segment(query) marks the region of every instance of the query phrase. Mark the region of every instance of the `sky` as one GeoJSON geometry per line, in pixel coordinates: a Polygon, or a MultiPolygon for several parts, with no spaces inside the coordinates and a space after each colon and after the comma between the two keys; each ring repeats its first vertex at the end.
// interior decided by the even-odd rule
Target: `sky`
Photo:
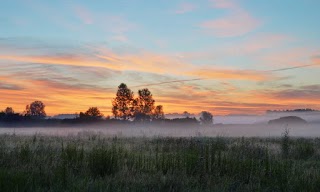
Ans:
{"type": "Polygon", "coordinates": [[[97,107],[106,115],[111,115],[111,101],[115,96],[119,83],[126,83],[136,95],[139,89],[148,88],[152,93],[157,105],[163,105],[165,113],[173,113],[209,111],[215,115],[240,114],[262,114],[267,110],[306,108],[320,109],[320,11],[320,1],[316,0],[295,1],[289,0],[192,0],[161,0],[157,1],[135,0],[89,0],[72,1],[68,0],[2,0],[0,8],[0,110],[10,106],[17,112],[23,112],[26,105],[36,100],[41,100],[46,106],[47,115],[78,113],[92,107],[97,107]]]}

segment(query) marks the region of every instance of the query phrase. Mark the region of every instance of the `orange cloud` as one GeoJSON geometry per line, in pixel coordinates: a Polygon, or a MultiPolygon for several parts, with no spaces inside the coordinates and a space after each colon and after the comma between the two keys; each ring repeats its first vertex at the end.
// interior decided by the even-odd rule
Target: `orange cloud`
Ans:
{"type": "Polygon", "coordinates": [[[314,57],[313,60],[313,64],[318,65],[320,65],[320,57],[314,57]]]}
{"type": "MultiPolygon", "coordinates": [[[[252,114],[263,113],[267,110],[274,109],[285,109],[295,107],[301,107],[319,108],[320,99],[319,85],[315,85],[305,86],[280,90],[243,90],[243,88],[233,86],[230,90],[230,83],[214,84],[208,88],[199,85],[206,85],[206,82],[199,82],[191,84],[165,85],[174,87],[170,88],[149,87],[150,91],[152,92],[157,105],[163,105],[166,113],[182,112],[186,110],[192,113],[198,113],[203,110],[207,110],[216,115],[222,115],[232,113],[248,113],[252,114]]],[[[60,113],[74,113],[87,110],[89,107],[96,106],[100,108],[105,115],[111,115],[111,101],[115,96],[116,90],[116,86],[112,89],[106,89],[95,87],[66,84],[62,82],[57,82],[53,80],[19,80],[12,77],[0,76],[1,82],[7,82],[24,88],[22,89],[0,89],[0,110],[8,106],[12,107],[18,112],[22,112],[25,108],[25,106],[35,100],[42,100],[46,105],[46,110],[49,115],[54,115],[60,113]]],[[[132,89],[136,94],[138,88],[132,89]]]]}
{"type": "MultiPolygon", "coordinates": [[[[250,95],[249,100],[252,102],[264,101],[265,103],[282,105],[290,107],[299,106],[305,106],[302,108],[318,108],[320,107],[319,102],[320,104],[320,91],[318,91],[320,87],[320,85],[311,85],[307,86],[303,86],[294,88],[278,90],[258,90],[250,91],[246,94],[250,95]]],[[[241,98],[244,99],[248,99],[248,98],[241,98]]]]}
{"type": "MultiPolygon", "coordinates": [[[[132,87],[135,93],[140,87],[134,86],[138,82],[143,84],[145,79],[149,79],[146,85],[152,92],[157,103],[164,106],[166,113],[181,112],[186,110],[193,113],[197,113],[204,109],[217,114],[239,113],[243,112],[250,113],[261,113],[269,109],[281,109],[293,106],[319,106],[318,95],[310,90],[319,88],[304,87],[300,90],[284,90],[276,92],[275,90],[253,91],[248,89],[258,89],[255,82],[274,79],[273,73],[250,70],[241,70],[229,68],[205,68],[182,61],[177,57],[152,53],[145,51],[137,53],[124,53],[120,54],[107,49],[98,48],[87,52],[96,53],[91,55],[75,55],[31,56],[19,54],[5,55],[0,55],[0,60],[11,61],[17,61],[21,66],[27,63],[38,63],[36,69],[41,68],[41,63],[53,65],[66,65],[88,67],[82,68],[70,67],[66,67],[68,75],[58,73],[64,68],[58,67],[55,72],[51,71],[40,70],[42,74],[38,76],[30,70],[28,76],[19,74],[25,72],[21,70],[15,70],[15,67],[5,67],[4,72],[0,74],[0,105],[0,109],[9,106],[13,107],[17,112],[22,112],[27,104],[35,100],[42,100],[47,106],[46,110],[49,115],[60,113],[73,113],[83,111],[92,106],[97,106],[107,115],[111,115],[111,100],[115,96],[117,84],[111,90],[103,87],[108,83],[105,74],[109,70],[103,70],[99,67],[127,72],[120,74],[138,74],[138,79],[145,75],[142,81],[134,81],[132,87]],[[81,79],[71,75],[70,73],[81,73],[81,79]],[[101,71],[104,75],[96,78],[92,81],[92,76],[98,76],[101,71]],[[242,83],[227,80],[247,80],[242,83]],[[215,80],[218,79],[224,79],[224,83],[215,80]],[[197,81],[185,81],[189,79],[197,79],[197,81]],[[158,84],[158,86],[148,86],[148,84],[158,84]],[[90,69],[94,69],[92,73],[88,74],[90,69]],[[4,76],[7,70],[9,74],[4,76]],[[303,92],[309,94],[303,96],[303,92]],[[173,82],[161,84],[163,82],[173,82]],[[47,72],[51,74],[46,76],[47,72]]],[[[116,80],[111,78],[112,86],[124,79],[116,80]]],[[[319,58],[314,58],[314,63],[319,63],[319,58]]],[[[130,87],[131,80],[128,85],[130,87]]]]}
{"type": "Polygon", "coordinates": [[[67,55],[53,56],[32,56],[10,55],[0,55],[0,60],[5,60],[32,63],[38,63],[60,65],[66,65],[86,67],[99,67],[119,71],[133,71],[157,74],[161,74],[183,76],[188,76],[212,79],[234,79],[241,80],[260,81],[269,79],[272,75],[269,73],[250,70],[224,69],[214,69],[210,68],[204,69],[194,65],[181,61],[179,58],[155,54],[148,52],[143,52],[139,54],[129,54],[119,55],[109,51],[105,52],[101,52],[91,57],[67,55]]]}
{"type": "Polygon", "coordinates": [[[5,60],[22,62],[27,63],[40,63],[45,64],[66,65],[76,66],[95,67],[102,67],[116,70],[120,70],[120,66],[112,63],[112,62],[113,61],[109,62],[104,61],[104,62],[91,59],[79,56],[70,56],[66,55],[54,56],[43,56],[39,55],[35,56],[12,55],[0,55],[0,60],[5,60]]]}
{"type": "Polygon", "coordinates": [[[277,89],[271,90],[266,89],[260,90],[252,89],[254,90],[244,90],[243,87],[233,87],[231,90],[223,85],[212,84],[212,90],[198,89],[197,86],[177,86],[175,89],[165,93],[157,93],[157,101],[164,105],[166,110],[167,108],[170,113],[176,112],[180,112],[187,110],[188,112],[197,113],[201,110],[207,110],[215,114],[245,113],[254,114],[263,114],[266,110],[275,109],[311,108],[315,109],[320,108],[320,91],[320,85],[311,85],[294,88],[278,90],[277,89]]]}

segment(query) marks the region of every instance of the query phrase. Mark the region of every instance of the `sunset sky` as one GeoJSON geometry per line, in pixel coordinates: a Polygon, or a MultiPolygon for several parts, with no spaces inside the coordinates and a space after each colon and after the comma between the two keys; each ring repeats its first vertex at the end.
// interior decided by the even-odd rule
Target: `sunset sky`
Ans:
{"type": "Polygon", "coordinates": [[[266,1],[248,0],[161,0],[157,1],[145,0],[89,0],[70,1],[62,0],[2,0],[0,8],[0,111],[9,105],[17,112],[22,112],[26,105],[36,100],[44,101],[48,115],[85,111],[90,107],[98,106],[105,115],[111,115],[111,101],[115,96],[118,85],[123,82],[137,95],[138,89],[148,87],[152,93],[157,105],[163,105],[165,113],[183,112],[198,113],[204,110],[211,111],[214,115],[237,114],[262,114],[266,110],[304,108],[320,109],[320,0],[293,1],[289,0],[270,0],[266,1]]]}

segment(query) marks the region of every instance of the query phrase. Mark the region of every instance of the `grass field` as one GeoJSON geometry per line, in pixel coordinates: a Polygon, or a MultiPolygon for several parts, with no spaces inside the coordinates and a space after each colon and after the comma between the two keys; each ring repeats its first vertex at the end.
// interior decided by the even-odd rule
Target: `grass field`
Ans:
{"type": "Polygon", "coordinates": [[[38,135],[30,136],[0,135],[0,191],[135,191],[320,191],[320,139],[290,138],[287,133],[278,138],[226,138],[222,137],[208,138],[204,137],[186,138],[104,138],[97,135],[87,135],[68,137],[42,136],[38,135]]]}

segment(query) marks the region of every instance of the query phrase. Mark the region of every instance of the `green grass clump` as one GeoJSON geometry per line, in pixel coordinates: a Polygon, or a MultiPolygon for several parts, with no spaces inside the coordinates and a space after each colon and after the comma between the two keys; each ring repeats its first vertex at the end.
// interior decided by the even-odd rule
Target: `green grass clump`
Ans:
{"type": "Polygon", "coordinates": [[[222,137],[210,138],[203,137],[189,138],[112,138],[108,139],[99,136],[55,137],[37,135],[33,136],[22,136],[0,135],[0,191],[320,191],[320,176],[319,139],[295,138],[289,137],[289,132],[285,132],[281,138],[226,138],[222,137]]]}
{"type": "Polygon", "coordinates": [[[103,147],[94,147],[88,154],[87,160],[88,164],[88,167],[91,172],[91,175],[95,177],[103,177],[106,175],[113,175],[119,171],[122,158],[122,154],[120,150],[113,147],[114,148],[108,148],[101,146],[103,147]]]}

